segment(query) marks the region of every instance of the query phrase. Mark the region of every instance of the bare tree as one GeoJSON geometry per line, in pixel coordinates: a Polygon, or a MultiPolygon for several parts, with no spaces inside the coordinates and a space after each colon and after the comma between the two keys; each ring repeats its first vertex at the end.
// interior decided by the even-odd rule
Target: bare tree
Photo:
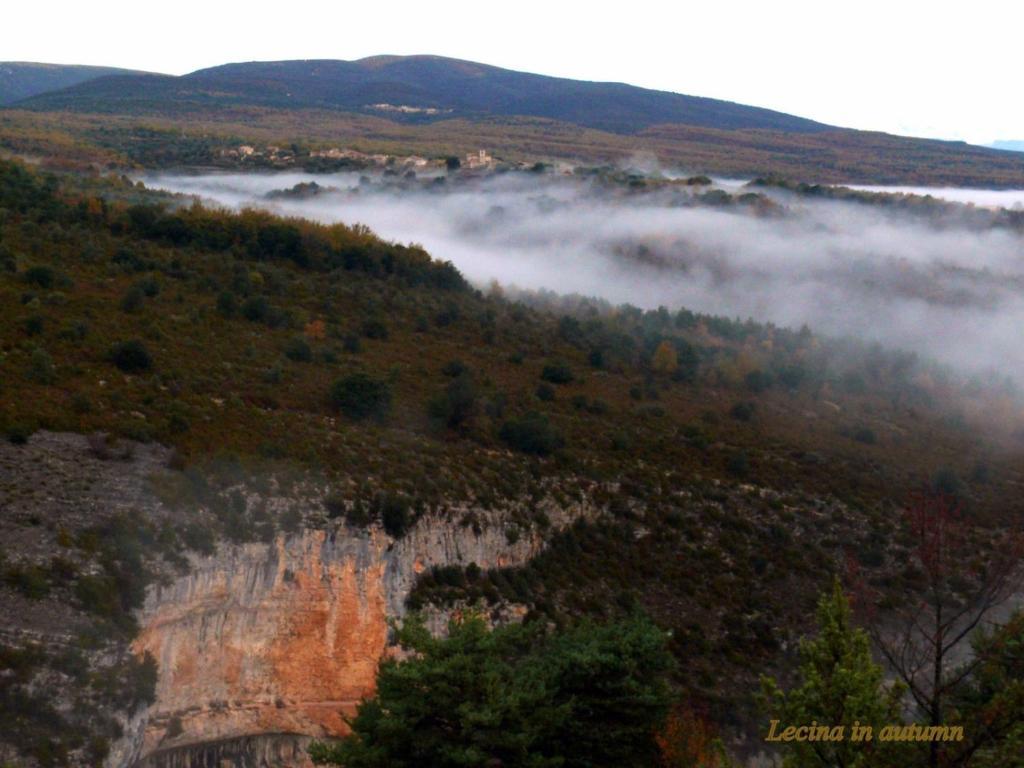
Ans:
{"type": "MultiPolygon", "coordinates": [[[[911,558],[920,582],[912,597],[893,611],[877,612],[878,596],[860,579],[861,607],[867,609],[869,630],[875,644],[895,676],[905,684],[920,716],[930,727],[943,725],[953,696],[986,660],[984,656],[971,651],[970,640],[975,631],[993,622],[997,608],[1004,604],[1020,583],[1024,539],[1018,533],[984,531],[965,516],[962,503],[949,494],[931,492],[916,493],[907,505],[904,521],[911,538],[911,558]]],[[[948,751],[945,745],[933,740],[929,745],[928,766],[964,765],[974,750],[965,744],[948,751]]]]}

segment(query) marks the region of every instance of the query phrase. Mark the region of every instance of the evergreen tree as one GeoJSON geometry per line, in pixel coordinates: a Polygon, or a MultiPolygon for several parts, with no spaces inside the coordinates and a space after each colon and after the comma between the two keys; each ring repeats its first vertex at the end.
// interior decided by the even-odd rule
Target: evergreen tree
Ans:
{"type": "Polygon", "coordinates": [[[787,768],[864,768],[888,764],[888,745],[876,741],[882,726],[899,722],[901,685],[886,685],[882,667],[873,661],[867,632],[852,625],[849,602],[837,578],[830,593],[821,596],[817,608],[818,633],[816,637],[803,640],[800,645],[799,685],[784,693],[774,679],[764,677],[762,683],[772,720],[778,720],[778,731],[788,726],[843,726],[843,739],[831,741],[790,741],[782,743],[786,751],[783,764],[787,768]],[[873,741],[852,739],[854,725],[872,727],[873,741]]]}
{"type": "Polygon", "coordinates": [[[450,623],[447,638],[433,638],[420,621],[410,620],[399,630],[399,642],[414,654],[404,660],[386,659],[379,668],[376,696],[363,702],[351,722],[353,733],[341,742],[314,744],[309,751],[315,762],[336,764],[351,768],[462,768],[494,766],[505,768],[601,768],[649,768],[659,758],[656,734],[668,711],[669,693],[665,679],[672,663],[664,633],[641,616],[613,625],[584,624],[560,634],[552,634],[537,624],[504,626],[491,630],[483,618],[472,615],[450,623]]]}

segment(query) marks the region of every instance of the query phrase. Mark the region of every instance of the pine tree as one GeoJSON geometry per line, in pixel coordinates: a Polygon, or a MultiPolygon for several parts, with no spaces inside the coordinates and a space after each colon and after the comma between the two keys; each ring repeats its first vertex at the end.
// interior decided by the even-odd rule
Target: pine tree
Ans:
{"type": "Polygon", "coordinates": [[[784,741],[784,767],[790,768],[864,768],[888,764],[887,745],[876,741],[882,726],[899,722],[900,701],[903,691],[902,686],[885,684],[883,668],[872,659],[868,634],[852,624],[850,605],[837,577],[830,593],[821,596],[817,609],[818,633],[816,637],[803,640],[800,645],[799,685],[784,693],[773,678],[762,678],[763,691],[772,720],[778,720],[777,731],[789,726],[843,726],[842,740],[784,741]],[[872,730],[872,741],[854,738],[854,726],[869,726],[872,730]]]}

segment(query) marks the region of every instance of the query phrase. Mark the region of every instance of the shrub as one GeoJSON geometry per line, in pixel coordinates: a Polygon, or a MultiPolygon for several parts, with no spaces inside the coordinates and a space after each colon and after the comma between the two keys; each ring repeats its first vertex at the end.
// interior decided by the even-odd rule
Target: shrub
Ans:
{"type": "Polygon", "coordinates": [[[288,359],[297,362],[308,362],[312,361],[313,355],[311,346],[302,336],[296,336],[289,340],[285,346],[284,353],[288,359]]]}
{"type": "Polygon", "coordinates": [[[330,391],[330,402],[349,418],[360,420],[371,417],[383,418],[390,409],[391,401],[390,387],[386,381],[375,379],[364,373],[355,373],[336,381],[330,391]]]}
{"type": "Polygon", "coordinates": [[[544,366],[541,375],[542,380],[548,382],[555,384],[566,384],[572,382],[574,377],[571,370],[567,364],[563,363],[552,363],[544,366]]]}
{"type": "Polygon", "coordinates": [[[444,391],[432,400],[429,407],[429,415],[450,428],[458,428],[470,420],[476,411],[477,405],[477,395],[476,388],[471,378],[467,375],[460,375],[446,386],[444,391]]]}
{"type": "Polygon", "coordinates": [[[153,277],[147,277],[136,283],[136,287],[148,298],[153,298],[159,294],[160,288],[159,282],[153,277]]]}
{"type": "Polygon", "coordinates": [[[139,310],[142,306],[144,299],[144,292],[137,286],[132,286],[123,296],[120,303],[120,308],[127,313],[133,313],[139,310]]]}
{"type": "Polygon", "coordinates": [[[440,327],[445,327],[457,321],[461,318],[461,311],[459,307],[455,302],[450,301],[446,303],[446,307],[435,316],[435,324],[440,327]]]}
{"type": "Polygon", "coordinates": [[[409,505],[408,500],[403,497],[395,495],[386,495],[381,503],[381,517],[383,526],[386,532],[394,538],[401,538],[414,521],[409,505]]]}
{"type": "Polygon", "coordinates": [[[862,427],[855,430],[852,437],[857,441],[866,444],[876,444],[876,435],[870,428],[862,427]]]}
{"type": "Polygon", "coordinates": [[[153,366],[152,359],[145,345],[140,340],[131,340],[116,344],[111,348],[108,357],[109,361],[122,371],[128,373],[138,373],[150,370],[153,366]]]}
{"type": "Polygon", "coordinates": [[[753,417],[755,410],[754,404],[750,402],[741,402],[734,405],[730,411],[730,416],[738,421],[749,422],[753,417]]]}
{"type": "Polygon", "coordinates": [[[50,584],[45,570],[37,565],[29,565],[25,566],[11,566],[4,575],[4,583],[31,599],[42,599],[50,593],[50,584]]]}
{"type": "Polygon", "coordinates": [[[362,328],[362,333],[365,338],[382,340],[388,338],[388,329],[383,323],[378,320],[368,320],[363,323],[362,328]]]}
{"type": "Polygon", "coordinates": [[[747,454],[743,451],[737,451],[729,457],[726,464],[726,468],[729,473],[741,478],[746,477],[749,472],[750,464],[747,454]]]}
{"type": "Polygon", "coordinates": [[[246,319],[253,322],[259,322],[266,321],[270,314],[270,305],[264,296],[253,296],[246,299],[243,303],[241,309],[242,316],[246,319]]]}
{"type": "Polygon", "coordinates": [[[468,371],[467,366],[460,360],[454,359],[445,364],[442,370],[443,375],[454,378],[462,375],[468,371]]]}
{"type": "Polygon", "coordinates": [[[35,430],[29,426],[21,424],[16,424],[8,427],[6,431],[7,440],[14,445],[25,445],[35,430]]]}
{"type": "Polygon", "coordinates": [[[532,412],[518,418],[509,420],[504,423],[499,433],[499,437],[512,448],[525,453],[542,456],[548,455],[564,447],[564,440],[555,427],[551,425],[547,417],[541,414],[532,412]]]}
{"type": "Polygon", "coordinates": [[[36,348],[32,353],[30,359],[29,378],[36,383],[47,385],[52,384],[56,381],[56,373],[54,363],[52,358],[47,351],[41,348],[36,348]]]}
{"type": "Polygon", "coordinates": [[[346,506],[344,498],[340,493],[332,493],[324,498],[323,503],[329,518],[333,519],[344,516],[346,512],[346,506]]]}
{"type": "Polygon", "coordinates": [[[755,370],[748,373],[744,379],[747,389],[752,392],[759,393],[768,389],[772,383],[772,378],[770,374],[760,370],[755,370]]]}
{"type": "Polygon", "coordinates": [[[33,336],[41,334],[44,329],[44,319],[39,315],[32,315],[25,320],[24,325],[24,330],[27,336],[33,336]]]}
{"type": "Polygon", "coordinates": [[[542,383],[538,385],[535,393],[537,398],[545,402],[550,402],[555,400],[555,391],[553,387],[546,383],[542,383]]]}
{"type": "Polygon", "coordinates": [[[223,291],[218,295],[216,307],[219,314],[226,318],[234,317],[238,309],[237,299],[233,293],[229,291],[223,291]]]}
{"type": "Polygon", "coordinates": [[[22,275],[22,280],[27,284],[37,286],[44,289],[48,289],[52,288],[56,281],[56,274],[52,268],[44,266],[37,266],[27,269],[22,275]]]}

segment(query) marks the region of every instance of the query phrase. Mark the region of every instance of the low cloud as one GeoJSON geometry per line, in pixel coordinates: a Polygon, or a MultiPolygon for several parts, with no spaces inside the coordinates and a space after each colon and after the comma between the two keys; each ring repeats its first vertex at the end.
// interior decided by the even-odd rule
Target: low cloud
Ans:
{"type": "Polygon", "coordinates": [[[1018,230],[973,227],[951,214],[944,221],[871,205],[797,197],[781,191],[768,191],[776,205],[695,206],[693,198],[706,190],[675,187],[661,192],[628,193],[624,188],[578,179],[515,173],[458,183],[361,184],[358,174],[284,174],[159,175],[143,179],[147,185],[195,195],[230,206],[256,206],[320,221],[367,224],[385,239],[423,244],[435,257],[450,260],[472,281],[590,295],[652,309],[660,305],[797,326],[805,323],[818,332],[864,339],[911,350],[967,370],[994,369],[1024,381],[1024,347],[1019,340],[1024,321],[1024,238],[1018,230]],[[306,198],[267,198],[266,193],[311,181],[335,189],[306,198]]]}

